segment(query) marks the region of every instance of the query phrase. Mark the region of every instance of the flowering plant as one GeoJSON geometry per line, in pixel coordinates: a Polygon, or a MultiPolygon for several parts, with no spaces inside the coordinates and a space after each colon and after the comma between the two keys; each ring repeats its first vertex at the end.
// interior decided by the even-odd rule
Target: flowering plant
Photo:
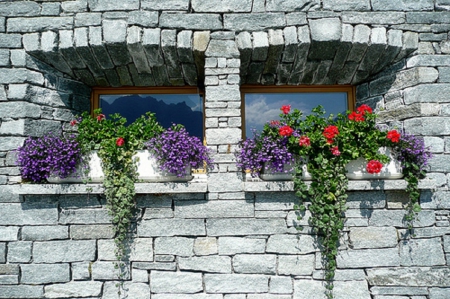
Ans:
{"type": "Polygon", "coordinates": [[[271,121],[266,123],[261,133],[253,131],[253,137],[240,141],[238,150],[235,153],[237,165],[240,169],[250,171],[252,177],[258,177],[263,170],[271,170],[275,172],[289,172],[294,168],[286,169],[285,165],[293,165],[295,160],[295,155],[288,149],[289,139],[298,137],[299,133],[292,128],[291,124],[296,124],[296,119],[300,118],[301,112],[297,110],[290,114],[291,107],[288,104],[279,109],[283,112],[280,113],[281,121],[271,121]]]}
{"type": "Polygon", "coordinates": [[[209,156],[210,152],[208,148],[202,144],[201,140],[197,137],[190,135],[182,125],[174,125],[157,136],[150,139],[145,145],[158,161],[160,169],[181,177],[185,174],[186,165],[195,168],[202,168],[205,164],[208,168],[212,168],[212,160],[209,156]]]}
{"type": "Polygon", "coordinates": [[[65,136],[61,134],[57,135],[51,133],[40,137],[29,137],[25,140],[24,145],[17,149],[18,156],[17,163],[19,165],[21,174],[23,178],[39,183],[45,181],[50,175],[54,175],[64,179],[76,171],[76,167],[81,161],[81,148],[73,135],[65,136]]]}

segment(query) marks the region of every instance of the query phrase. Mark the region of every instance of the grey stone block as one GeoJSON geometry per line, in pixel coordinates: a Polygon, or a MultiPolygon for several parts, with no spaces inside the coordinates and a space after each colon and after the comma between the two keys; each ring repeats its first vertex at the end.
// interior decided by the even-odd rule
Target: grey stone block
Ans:
{"type": "Polygon", "coordinates": [[[450,289],[448,288],[430,288],[430,299],[444,299],[449,297],[450,295],[450,289]]]}
{"type": "MultiPolygon", "coordinates": [[[[102,31],[102,27],[98,26],[99,27],[89,27],[89,41],[90,49],[92,53],[100,65],[103,69],[113,69],[114,65],[106,47],[103,42],[102,31]]],[[[115,70],[111,70],[112,73],[115,70]]],[[[104,72],[107,74],[109,73],[104,72]]]]}
{"type": "Polygon", "coordinates": [[[233,268],[235,273],[252,274],[276,274],[277,256],[269,254],[247,254],[243,255],[241,254],[233,256],[233,268]]]}
{"type": "Polygon", "coordinates": [[[337,264],[338,268],[349,268],[372,267],[391,267],[400,266],[400,257],[397,248],[389,248],[387,249],[374,249],[354,250],[340,251],[336,259],[337,264]]]}
{"type": "MultiPolygon", "coordinates": [[[[241,128],[231,128],[211,129],[206,129],[206,137],[208,145],[229,144],[236,144],[239,142],[241,134],[241,128]]],[[[229,174],[228,177],[233,179],[233,182],[237,184],[240,179],[237,174],[229,174]]],[[[218,187],[222,191],[227,190],[222,188],[224,182],[219,182],[215,181],[216,185],[213,186],[216,191],[218,187]]],[[[241,187],[234,186],[232,190],[227,191],[241,191],[241,187]]]]}
{"type": "Polygon", "coordinates": [[[213,255],[210,256],[196,257],[190,257],[186,258],[182,257],[178,258],[178,262],[180,270],[197,271],[213,273],[232,273],[231,259],[230,257],[213,255]]]}
{"type": "Polygon", "coordinates": [[[8,262],[13,263],[27,263],[31,261],[32,242],[24,241],[19,241],[17,242],[9,242],[8,247],[8,251],[7,258],[8,262]]]}
{"type": "Polygon", "coordinates": [[[317,244],[317,238],[313,236],[309,235],[285,235],[278,234],[270,236],[267,242],[266,252],[270,253],[287,254],[299,254],[301,255],[311,253],[318,251],[317,244]]]}
{"type": "Polygon", "coordinates": [[[87,297],[93,297],[100,296],[102,289],[103,283],[98,281],[94,282],[95,281],[89,281],[85,282],[71,282],[60,284],[54,284],[48,285],[44,287],[45,291],[45,296],[48,298],[64,298],[87,297]]]}
{"type": "Polygon", "coordinates": [[[324,2],[323,0],[323,5],[324,9],[334,10],[343,11],[341,10],[360,11],[364,11],[371,10],[370,0],[365,0],[361,1],[357,0],[343,0],[345,1],[337,0],[325,0],[324,2]]]}
{"type": "Polygon", "coordinates": [[[403,1],[399,3],[394,4],[394,3],[387,0],[372,0],[372,9],[376,11],[419,11],[434,10],[434,4],[432,0],[407,1],[403,1]]]}
{"type": "Polygon", "coordinates": [[[404,241],[400,243],[400,250],[401,266],[430,266],[445,265],[446,263],[444,254],[441,242],[441,238],[433,238],[429,239],[425,239],[411,240],[404,241]]]}
{"type": "Polygon", "coordinates": [[[0,47],[5,48],[21,48],[22,46],[22,36],[19,34],[10,34],[0,33],[0,47]]]}
{"type": "Polygon", "coordinates": [[[139,224],[137,230],[138,236],[144,237],[161,236],[205,236],[206,234],[205,225],[203,219],[152,219],[143,221],[139,224]]]}
{"type": "Polygon", "coordinates": [[[277,273],[281,275],[311,275],[314,269],[315,263],[315,254],[310,254],[308,255],[280,255],[278,258],[278,264],[277,273]]]}
{"type": "Polygon", "coordinates": [[[194,239],[190,238],[178,237],[170,237],[172,238],[165,237],[155,238],[155,254],[173,255],[184,256],[192,256],[193,254],[194,239]]]}
{"type": "Polygon", "coordinates": [[[75,1],[66,1],[61,3],[61,7],[64,12],[67,13],[72,13],[83,12],[87,10],[87,0],[79,0],[75,1]]]}
{"type": "Polygon", "coordinates": [[[192,45],[193,39],[193,35],[192,31],[188,30],[184,30],[184,31],[179,32],[177,36],[177,50],[178,56],[181,62],[186,63],[194,63],[193,52],[193,43],[192,45]]]}
{"type": "Polygon", "coordinates": [[[150,270],[172,271],[176,271],[178,265],[174,262],[135,262],[132,265],[134,269],[150,270]]]}
{"type": "Polygon", "coordinates": [[[382,24],[389,25],[400,24],[405,23],[405,13],[401,12],[355,12],[342,12],[342,20],[344,23],[359,24],[382,24]]]}
{"type": "Polygon", "coordinates": [[[75,15],[74,23],[75,27],[94,26],[100,26],[101,24],[102,18],[102,14],[100,13],[94,13],[91,12],[87,13],[79,13],[75,15]]]}
{"type": "Polygon", "coordinates": [[[0,293],[2,297],[7,298],[42,298],[44,297],[44,293],[43,286],[18,285],[16,286],[0,286],[0,293]]]}
{"type": "Polygon", "coordinates": [[[286,25],[284,14],[280,13],[257,13],[247,14],[224,14],[224,29],[239,31],[261,31],[272,28],[280,28],[286,25]]]}
{"type": "Polygon", "coordinates": [[[161,31],[159,28],[153,29],[149,29],[145,28],[143,32],[142,41],[147,57],[149,63],[152,67],[156,65],[162,65],[164,61],[162,57],[161,48],[161,31]]]}
{"type": "Polygon", "coordinates": [[[288,13],[285,15],[286,19],[286,25],[289,26],[295,26],[306,25],[307,23],[306,13],[302,12],[290,12],[292,13],[288,13]]]}
{"type": "Polygon", "coordinates": [[[152,293],[180,293],[189,294],[198,292],[203,291],[202,280],[202,273],[176,272],[151,271],[150,276],[150,286],[152,293]]]}
{"type": "MultiPolygon", "coordinates": [[[[58,218],[57,208],[57,204],[49,203],[33,203],[24,203],[20,204],[12,203],[4,204],[6,203],[0,203],[0,224],[11,225],[27,225],[57,224],[58,218]]],[[[6,139],[6,136],[1,139],[6,139]]],[[[0,141],[0,148],[2,147],[0,141]]]]}
{"type": "Polygon", "coordinates": [[[131,62],[131,58],[128,53],[126,45],[127,29],[127,22],[123,20],[103,20],[102,25],[103,35],[104,41],[106,45],[111,58],[116,66],[122,66],[127,64],[131,62]]]}
{"type": "Polygon", "coordinates": [[[268,291],[269,276],[259,275],[233,274],[205,274],[204,280],[206,292],[211,293],[264,293],[268,291]]]}
{"type": "Polygon", "coordinates": [[[235,58],[239,57],[239,52],[235,42],[231,40],[211,40],[205,52],[206,57],[216,57],[235,58]]]}
{"type": "MultiPolygon", "coordinates": [[[[405,120],[405,130],[412,134],[421,135],[447,135],[450,131],[450,119],[443,117],[425,117],[421,119],[417,119],[405,120]]],[[[438,164],[438,159],[439,160],[445,163],[446,161],[444,156],[436,156],[431,160],[431,164],[432,163],[436,162],[435,166],[438,167],[435,169],[443,169],[442,167],[446,168],[448,166],[438,164]]],[[[441,172],[442,170],[438,171],[441,172]]]]}
{"type": "Polygon", "coordinates": [[[285,1],[281,0],[269,0],[267,1],[266,2],[266,11],[279,11],[283,12],[287,11],[291,12],[292,11],[298,11],[303,10],[307,11],[307,10],[312,8],[313,7],[317,7],[320,5],[320,1],[316,0],[309,1],[303,0],[289,0],[285,1]]]}
{"type": "Polygon", "coordinates": [[[0,226],[0,241],[17,241],[18,239],[19,227],[9,226],[0,226]]]}
{"type": "Polygon", "coordinates": [[[103,0],[88,0],[88,3],[90,10],[95,11],[113,11],[118,10],[116,11],[131,10],[137,10],[139,9],[140,1],[138,0],[120,1],[122,2],[103,0]]]}
{"type": "Polygon", "coordinates": [[[102,261],[97,261],[92,263],[91,267],[92,271],[92,278],[95,280],[116,280],[123,276],[124,281],[130,279],[130,269],[128,264],[122,264],[119,270],[116,266],[116,262],[102,261]]]}
{"type": "Polygon", "coordinates": [[[59,222],[62,224],[111,224],[111,217],[106,209],[93,209],[71,210],[61,210],[59,222]]]}
{"type": "Polygon", "coordinates": [[[0,263],[6,263],[6,243],[0,243],[0,263]]]}
{"type": "Polygon", "coordinates": [[[91,277],[92,268],[91,270],[91,264],[86,262],[80,262],[76,263],[72,263],[71,266],[72,279],[75,280],[89,280],[91,277]]]}
{"type": "Polygon", "coordinates": [[[222,24],[219,14],[205,14],[201,13],[195,14],[184,14],[168,12],[163,12],[160,16],[160,27],[169,28],[183,29],[200,30],[217,30],[222,29],[222,24]]]}
{"type": "Polygon", "coordinates": [[[191,4],[193,11],[198,12],[216,12],[214,13],[223,12],[251,12],[252,6],[253,1],[249,0],[240,1],[236,0],[227,1],[225,3],[219,0],[214,0],[205,2],[200,0],[192,0],[191,4]]]}
{"type": "Polygon", "coordinates": [[[444,11],[440,11],[442,12],[410,12],[406,13],[406,19],[407,23],[429,24],[434,24],[447,23],[448,21],[448,12],[444,11]]]}
{"type": "Polygon", "coordinates": [[[372,288],[371,287],[372,294],[377,295],[417,295],[428,295],[428,291],[427,288],[423,287],[394,287],[396,286],[390,287],[382,287],[376,286],[372,288]]]}
{"type": "Polygon", "coordinates": [[[114,234],[113,227],[110,225],[72,225],[70,228],[70,237],[73,239],[104,239],[113,238],[114,234]]]}
{"type": "MultiPolygon", "coordinates": [[[[128,244],[125,250],[126,259],[130,261],[153,261],[153,242],[151,238],[135,238],[132,243],[128,244]]],[[[98,240],[98,259],[101,260],[113,261],[116,260],[115,252],[116,246],[113,239],[108,239],[106,240],[98,240]]]]}
{"type": "Polygon", "coordinates": [[[193,251],[194,249],[194,254],[198,256],[209,255],[217,254],[218,252],[218,243],[216,238],[206,237],[202,237],[200,238],[196,238],[194,242],[194,246],[193,251]]]}
{"type": "Polygon", "coordinates": [[[70,268],[69,264],[35,264],[25,265],[23,264],[20,266],[21,270],[21,283],[26,284],[45,284],[62,282],[66,282],[70,281],[70,268]]]}
{"type": "Polygon", "coordinates": [[[142,32],[141,28],[136,26],[128,27],[127,36],[127,47],[135,65],[138,73],[151,73],[151,70],[147,60],[141,38],[142,32]]]}
{"type": "Polygon", "coordinates": [[[6,2],[0,3],[0,15],[7,17],[26,16],[38,16],[40,13],[41,9],[38,3],[25,1],[16,1],[14,2],[6,2]]]}
{"type": "Polygon", "coordinates": [[[367,275],[369,284],[378,286],[419,287],[423,286],[434,287],[444,287],[448,286],[448,282],[449,268],[444,266],[445,267],[415,267],[393,268],[367,269],[367,275]]]}
{"type": "Polygon", "coordinates": [[[236,217],[252,217],[254,213],[254,205],[250,202],[238,200],[220,200],[218,201],[175,201],[175,217],[182,218],[213,218],[236,217]]]}
{"type": "Polygon", "coordinates": [[[293,291],[293,281],[290,277],[276,276],[272,276],[270,279],[269,287],[270,289],[270,293],[277,294],[291,294],[293,291]]]}
{"type": "Polygon", "coordinates": [[[42,241],[51,240],[66,239],[69,237],[68,228],[67,226],[23,226],[21,232],[22,240],[31,241],[42,241]]]}
{"type": "Polygon", "coordinates": [[[170,0],[166,1],[152,0],[141,0],[141,8],[147,10],[170,10],[168,11],[177,10],[185,10],[187,11],[189,7],[189,0],[170,0]]]}
{"type": "Polygon", "coordinates": [[[7,26],[8,32],[18,32],[22,33],[33,32],[38,32],[50,30],[73,29],[73,17],[40,17],[38,18],[9,18],[7,21],[7,26]]]}
{"type": "Polygon", "coordinates": [[[68,240],[66,241],[54,241],[38,242],[34,242],[33,249],[33,258],[34,262],[39,263],[49,263],[68,262],[91,261],[95,260],[96,252],[96,242],[93,240],[89,240],[85,241],[83,240],[77,241],[68,240]]]}
{"type": "Polygon", "coordinates": [[[366,228],[362,227],[354,227],[356,228],[351,228],[349,237],[350,243],[351,248],[355,249],[370,248],[375,248],[396,247],[398,243],[398,238],[396,229],[393,227],[370,227],[366,228]]]}
{"type": "Polygon", "coordinates": [[[220,237],[218,243],[219,247],[219,255],[232,255],[242,253],[264,253],[266,245],[266,240],[262,238],[249,238],[227,237],[220,237]]]}
{"type": "Polygon", "coordinates": [[[158,16],[158,12],[148,11],[139,11],[135,10],[137,11],[132,11],[129,13],[128,20],[128,24],[133,25],[131,24],[139,25],[145,27],[153,27],[157,26],[159,20],[158,16]]]}

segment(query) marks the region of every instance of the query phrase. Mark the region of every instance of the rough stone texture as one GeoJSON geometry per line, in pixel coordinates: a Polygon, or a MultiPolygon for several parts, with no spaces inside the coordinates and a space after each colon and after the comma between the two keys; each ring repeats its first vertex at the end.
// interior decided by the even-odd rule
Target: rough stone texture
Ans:
{"type": "Polygon", "coordinates": [[[96,248],[95,241],[87,240],[86,241],[56,241],[38,242],[34,242],[33,247],[33,256],[34,262],[41,263],[75,262],[80,261],[91,261],[95,260],[96,248]]]}
{"type": "Polygon", "coordinates": [[[28,265],[21,265],[21,283],[30,284],[46,284],[51,283],[66,282],[70,281],[70,268],[69,264],[32,264],[28,265]]]}
{"type": "Polygon", "coordinates": [[[259,293],[268,292],[268,283],[269,277],[261,275],[231,274],[205,274],[204,280],[205,288],[208,293],[243,293],[241,292],[259,293]]]}
{"type": "Polygon", "coordinates": [[[411,286],[415,287],[420,286],[428,286],[443,287],[448,286],[447,278],[450,271],[447,267],[439,267],[435,268],[427,267],[411,267],[407,268],[395,268],[373,269],[367,270],[369,284],[383,286],[411,286]]]}
{"type": "Polygon", "coordinates": [[[152,292],[157,293],[196,293],[203,290],[202,283],[202,275],[199,273],[177,272],[152,271],[150,275],[150,285],[152,292]]]}
{"type": "Polygon", "coordinates": [[[48,298],[63,298],[86,297],[93,297],[101,295],[102,283],[100,282],[89,281],[87,282],[72,282],[61,284],[56,284],[48,285],[44,287],[45,291],[45,296],[48,298]]]}
{"type": "Polygon", "coordinates": [[[441,242],[441,238],[431,238],[433,239],[412,240],[404,241],[400,243],[400,250],[401,266],[426,266],[445,265],[445,259],[443,250],[441,242]]]}

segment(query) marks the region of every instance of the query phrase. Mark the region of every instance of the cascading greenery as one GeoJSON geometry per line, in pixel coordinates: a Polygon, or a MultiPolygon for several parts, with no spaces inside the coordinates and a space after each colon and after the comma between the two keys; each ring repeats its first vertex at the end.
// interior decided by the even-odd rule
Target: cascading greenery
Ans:
{"type": "Polygon", "coordinates": [[[163,129],[156,120],[154,114],[150,113],[140,117],[130,125],[126,126],[126,119],[117,114],[111,115],[107,120],[100,109],[94,111],[93,117],[87,112],[83,113],[81,117],[73,121],[70,125],[77,126],[78,132],[78,141],[82,145],[83,153],[87,155],[93,150],[98,150],[98,154],[102,161],[102,168],[105,176],[103,184],[105,189],[104,193],[107,201],[107,207],[114,226],[116,250],[116,257],[119,262],[124,259],[126,252],[126,242],[132,220],[134,216],[135,202],[135,184],[138,178],[136,167],[133,157],[137,150],[142,149],[145,142],[161,133],[163,129]]]}

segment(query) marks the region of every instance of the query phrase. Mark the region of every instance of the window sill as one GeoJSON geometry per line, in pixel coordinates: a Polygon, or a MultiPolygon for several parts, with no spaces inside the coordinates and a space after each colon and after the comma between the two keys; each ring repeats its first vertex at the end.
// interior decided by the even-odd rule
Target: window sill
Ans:
{"type": "MultiPolygon", "coordinates": [[[[405,190],[407,185],[406,180],[349,180],[348,191],[361,191],[365,190],[369,191],[384,190],[405,190]]],[[[265,181],[258,179],[252,179],[252,181],[246,181],[244,184],[244,192],[285,192],[294,191],[293,186],[294,185],[292,181],[265,181]]],[[[419,189],[435,189],[437,186],[435,180],[429,179],[424,179],[419,182],[419,189]]],[[[310,182],[306,181],[306,183],[309,187],[310,182]]]]}

